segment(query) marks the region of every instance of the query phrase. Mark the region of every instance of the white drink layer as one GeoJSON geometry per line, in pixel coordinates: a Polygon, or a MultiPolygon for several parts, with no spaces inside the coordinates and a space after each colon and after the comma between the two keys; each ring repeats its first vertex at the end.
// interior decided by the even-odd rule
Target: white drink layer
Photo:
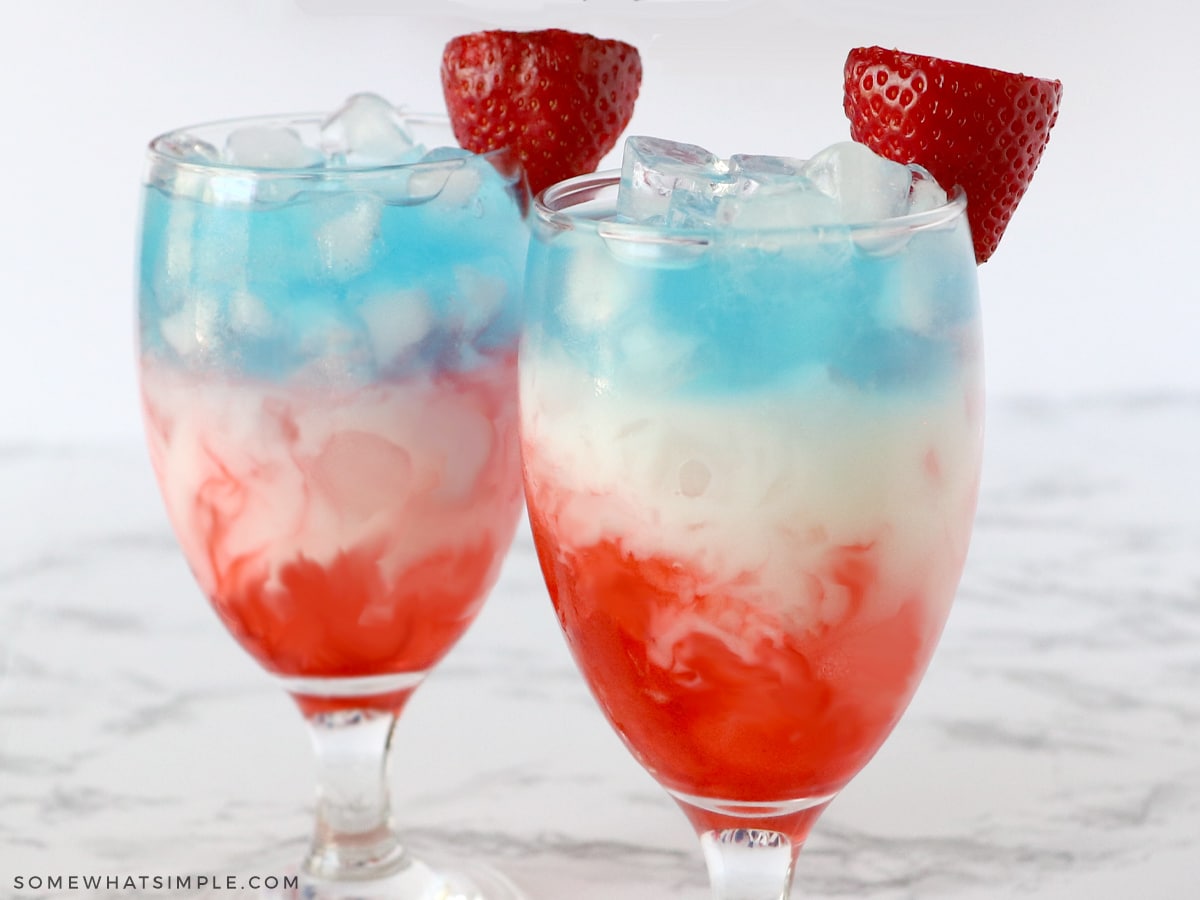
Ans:
{"type": "Polygon", "coordinates": [[[982,436],[982,389],[977,375],[961,374],[910,393],[879,392],[832,380],[824,367],[809,367],[798,379],[750,394],[684,397],[647,390],[617,398],[548,344],[522,359],[522,426],[531,503],[552,528],[558,545],[568,551],[608,541],[634,557],[674,560],[721,589],[805,626],[841,620],[847,591],[819,578],[823,557],[832,547],[872,545],[884,589],[873,600],[867,619],[886,616],[915,593],[943,610],[952,598],[966,551],[977,488],[982,436]]]}
{"type": "Polygon", "coordinates": [[[229,572],[265,577],[267,588],[277,588],[280,569],[302,556],[324,566],[343,551],[367,546],[378,552],[380,574],[385,581],[437,550],[477,546],[482,538],[507,547],[520,504],[512,358],[502,359],[468,376],[417,377],[395,382],[383,381],[340,392],[306,390],[296,386],[193,373],[145,357],[142,369],[142,387],[152,459],[170,516],[201,587],[210,595],[229,572]]]}

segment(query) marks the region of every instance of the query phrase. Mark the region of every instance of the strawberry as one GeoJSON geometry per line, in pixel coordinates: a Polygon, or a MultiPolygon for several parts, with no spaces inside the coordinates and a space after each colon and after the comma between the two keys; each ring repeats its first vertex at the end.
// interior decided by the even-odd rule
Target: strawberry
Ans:
{"type": "Polygon", "coordinates": [[[1062,91],[1062,83],[878,47],[851,49],[844,67],[844,110],[850,121],[851,137],[881,155],[901,163],[916,163],[927,169],[943,187],[959,186],[965,191],[977,263],[982,264],[992,255],[1018,203],[1028,187],[1057,118],[1062,91]]]}
{"type": "Polygon", "coordinates": [[[533,194],[566,177],[592,172],[629,123],[640,87],[642,67],[638,50],[626,43],[558,29],[526,32],[485,31],[455,37],[444,48],[441,72],[442,85],[454,133],[461,146],[477,154],[506,146],[514,148],[524,168],[533,194]]]}

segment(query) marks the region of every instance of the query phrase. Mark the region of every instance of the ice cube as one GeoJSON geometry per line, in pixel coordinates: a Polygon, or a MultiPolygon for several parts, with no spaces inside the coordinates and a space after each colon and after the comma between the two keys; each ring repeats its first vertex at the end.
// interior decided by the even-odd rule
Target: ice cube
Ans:
{"type": "Polygon", "coordinates": [[[348,430],[332,434],[311,464],[309,478],[316,488],[319,496],[345,520],[362,522],[395,508],[401,508],[412,490],[414,468],[411,456],[407,449],[381,436],[362,431],[348,430]]]}
{"type": "Polygon", "coordinates": [[[367,299],[360,308],[360,314],[367,328],[368,338],[377,366],[384,367],[395,363],[424,339],[434,325],[434,316],[426,293],[418,289],[392,291],[375,295],[367,299]]]}
{"type": "Polygon", "coordinates": [[[646,224],[660,224],[666,222],[674,192],[679,191],[691,192],[695,204],[707,203],[717,194],[729,190],[733,182],[729,175],[727,164],[709,151],[696,145],[643,136],[632,136],[625,143],[617,207],[618,215],[628,221],[646,224]]]}
{"type": "Polygon", "coordinates": [[[910,168],[912,175],[912,180],[908,211],[912,213],[919,213],[933,210],[945,205],[948,201],[947,193],[936,181],[930,173],[922,167],[913,164],[910,168]]]}
{"type": "Polygon", "coordinates": [[[688,192],[677,192],[668,219],[668,224],[688,226],[727,226],[756,229],[799,228],[841,221],[837,205],[802,173],[806,161],[790,157],[738,154],[729,158],[728,167],[732,183],[721,187],[712,197],[705,199],[688,192]]]}
{"type": "Polygon", "coordinates": [[[386,99],[374,93],[359,93],[352,96],[321,125],[321,147],[335,164],[356,168],[401,164],[417,161],[423,152],[404,127],[396,108],[386,99]]]}
{"type": "MultiPolygon", "coordinates": [[[[875,308],[875,317],[882,328],[899,330],[913,335],[943,340],[947,338],[947,331],[956,329],[960,323],[948,298],[969,295],[971,288],[957,282],[962,275],[971,276],[970,269],[956,265],[944,256],[948,251],[943,234],[928,237],[923,246],[896,258],[891,269],[893,273],[875,308]]],[[[909,234],[909,241],[917,241],[917,237],[909,234]]]]}
{"type": "Polygon", "coordinates": [[[625,266],[615,265],[611,254],[603,248],[587,242],[579,244],[578,251],[571,254],[562,279],[554,286],[560,302],[560,314],[566,323],[573,327],[586,330],[605,327],[624,313],[630,304],[633,292],[629,283],[630,275],[625,266]]]}
{"type": "Polygon", "coordinates": [[[836,202],[821,191],[809,180],[801,175],[788,180],[782,179],[765,183],[751,179],[749,185],[722,198],[720,202],[720,222],[740,228],[761,229],[797,229],[840,222],[840,214],[836,202]]]}
{"type": "Polygon", "coordinates": [[[790,180],[801,174],[806,161],[790,157],[763,155],[735,154],[729,158],[729,170],[732,174],[750,179],[760,184],[764,184],[790,180]]]}
{"type": "Polygon", "coordinates": [[[840,222],[840,214],[836,203],[802,175],[790,174],[782,169],[771,173],[759,172],[756,177],[738,175],[731,186],[708,199],[703,199],[689,192],[677,193],[668,216],[668,225],[684,227],[733,227],[747,229],[793,229],[840,222]]]}
{"type": "Polygon", "coordinates": [[[160,333],[167,344],[183,359],[194,359],[214,350],[218,341],[221,313],[221,301],[215,294],[202,291],[190,291],[185,295],[181,306],[177,311],[159,321],[160,333]]]}
{"type": "Polygon", "coordinates": [[[472,162],[473,154],[460,148],[445,147],[433,149],[420,159],[421,165],[415,166],[409,173],[407,192],[411,201],[424,201],[439,197],[441,202],[458,207],[466,206],[477,195],[482,183],[482,175],[477,165],[488,163],[479,160],[472,162]]]}
{"type": "Polygon", "coordinates": [[[926,274],[937,267],[908,265],[909,278],[897,278],[898,288],[881,302],[876,313],[876,318],[881,327],[924,336],[933,334],[938,323],[938,288],[926,274]]]}
{"type": "Polygon", "coordinates": [[[238,333],[251,336],[261,337],[270,333],[272,329],[272,319],[269,309],[261,298],[245,290],[235,290],[229,300],[229,311],[230,327],[238,333]]]}
{"type": "Polygon", "coordinates": [[[298,384],[319,384],[326,387],[359,386],[375,374],[375,366],[368,337],[360,321],[349,320],[342,310],[323,309],[319,307],[304,311],[296,316],[296,334],[291,343],[294,350],[293,358],[304,362],[294,375],[298,384]]]}
{"type": "Polygon", "coordinates": [[[664,390],[685,383],[694,377],[694,364],[699,348],[699,341],[683,333],[671,332],[639,324],[622,330],[616,340],[616,363],[628,384],[653,384],[664,390]]]}
{"type": "MultiPolygon", "coordinates": [[[[196,221],[196,212],[191,204],[174,204],[168,214],[164,254],[163,276],[167,287],[173,289],[186,286],[193,273],[196,221]]],[[[167,297],[176,294],[175,290],[159,293],[159,301],[161,307],[167,297]]]]}
{"type": "Polygon", "coordinates": [[[468,403],[451,401],[440,404],[436,410],[431,410],[430,435],[436,435],[440,453],[430,455],[445,456],[436,492],[439,499],[460,501],[467,500],[493,454],[497,429],[490,417],[468,403]]]}
{"type": "Polygon", "coordinates": [[[307,169],[322,165],[325,159],[318,149],[306,145],[298,133],[292,128],[253,125],[239,128],[231,132],[227,138],[222,158],[225,162],[247,168],[291,169],[307,169]]]}
{"type": "Polygon", "coordinates": [[[378,233],[384,202],[378,195],[366,193],[350,193],[331,197],[316,205],[318,220],[315,233],[319,262],[323,269],[336,277],[349,277],[365,269],[370,262],[371,252],[378,233]]]}
{"type": "Polygon", "coordinates": [[[865,146],[856,142],[842,142],[828,147],[808,161],[803,172],[820,190],[839,203],[843,221],[847,223],[871,222],[907,214],[913,174],[908,167],[877,155],[865,146]]]}
{"type": "Polygon", "coordinates": [[[178,133],[163,137],[155,142],[154,148],[160,155],[153,158],[149,175],[149,182],[174,195],[207,200],[210,174],[195,168],[195,166],[221,162],[221,153],[211,144],[188,133],[178,133]]]}
{"type": "MultiPolygon", "coordinates": [[[[931,211],[945,205],[948,199],[946,193],[925,169],[916,164],[908,167],[911,180],[910,189],[906,204],[899,214],[914,214],[931,211]]],[[[878,231],[871,229],[853,233],[853,241],[859,249],[873,256],[887,256],[896,254],[906,246],[913,237],[913,232],[907,229],[886,228],[878,231]]]]}
{"type": "Polygon", "coordinates": [[[214,145],[193,135],[184,132],[169,135],[156,143],[155,148],[161,153],[176,161],[201,164],[221,161],[221,153],[214,145]]]}
{"type": "Polygon", "coordinates": [[[708,488],[712,480],[712,471],[708,464],[698,458],[688,458],[678,468],[678,479],[679,491],[683,496],[692,498],[702,496],[708,488]]]}
{"type": "Polygon", "coordinates": [[[696,188],[681,185],[671,192],[663,223],[671,228],[703,229],[729,224],[727,200],[736,200],[739,193],[753,189],[757,186],[745,180],[728,177],[696,188]]]}
{"type": "Polygon", "coordinates": [[[509,290],[508,281],[502,277],[472,266],[458,266],[454,272],[455,291],[451,299],[451,313],[465,337],[472,338],[483,332],[502,312],[509,290]]]}

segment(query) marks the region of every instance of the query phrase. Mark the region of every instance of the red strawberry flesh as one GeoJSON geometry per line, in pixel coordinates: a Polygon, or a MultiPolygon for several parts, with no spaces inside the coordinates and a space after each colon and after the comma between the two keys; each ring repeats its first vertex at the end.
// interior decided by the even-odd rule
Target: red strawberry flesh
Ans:
{"type": "Polygon", "coordinates": [[[1040,161],[1057,116],[1062,93],[1061,83],[974,65],[876,47],[851,49],[844,68],[844,110],[850,122],[851,137],[883,156],[901,163],[916,163],[926,168],[945,189],[958,185],[965,191],[977,262],[983,264],[995,250],[1040,161]]]}
{"type": "Polygon", "coordinates": [[[504,147],[512,148],[523,166],[533,194],[564,178],[594,171],[603,156],[612,149],[629,122],[640,87],[642,68],[638,50],[626,43],[558,29],[526,32],[484,31],[455,37],[445,46],[441,71],[442,85],[454,133],[462,148],[481,154],[504,147]]]}

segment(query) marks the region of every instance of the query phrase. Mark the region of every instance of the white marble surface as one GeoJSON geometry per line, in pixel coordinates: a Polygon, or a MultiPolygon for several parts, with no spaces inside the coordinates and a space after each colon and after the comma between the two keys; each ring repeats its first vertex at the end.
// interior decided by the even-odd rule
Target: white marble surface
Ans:
{"type": "MultiPolygon", "coordinates": [[[[823,816],[801,858],[794,896],[822,900],[996,900],[1027,897],[1060,900],[1178,900],[1197,895],[1200,848],[1200,481],[1194,461],[1200,430],[1200,396],[1168,395],[1066,402],[993,402],[990,411],[985,483],[969,562],[949,628],[917,700],[887,746],[823,816]]],[[[237,649],[198,594],[168,531],[141,446],[0,446],[0,897],[21,896],[14,879],[50,874],[269,873],[300,852],[310,820],[312,767],[303,725],[288,701],[237,649]]],[[[505,869],[533,900],[640,900],[707,897],[699,850],[681,814],[627,755],[601,718],[570,662],[523,533],[482,618],[411,703],[401,723],[394,758],[397,816],[408,831],[444,839],[505,869]]]]}

